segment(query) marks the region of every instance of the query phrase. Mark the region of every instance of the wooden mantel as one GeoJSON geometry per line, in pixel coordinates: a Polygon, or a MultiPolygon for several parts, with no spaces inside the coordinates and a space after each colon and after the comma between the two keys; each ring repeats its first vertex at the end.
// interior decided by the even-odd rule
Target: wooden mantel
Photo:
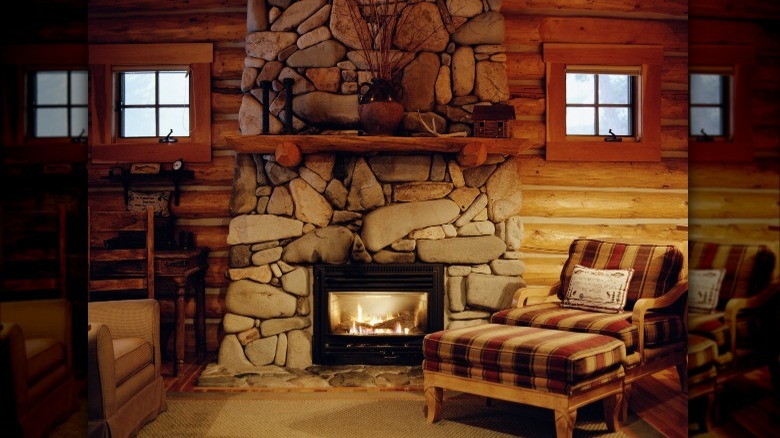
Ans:
{"type": "MultiPolygon", "coordinates": [[[[534,146],[533,141],[521,138],[436,137],[359,136],[355,135],[248,135],[246,136],[231,136],[226,139],[228,144],[238,153],[272,153],[286,155],[283,149],[295,147],[303,154],[330,152],[348,152],[359,153],[382,152],[424,152],[457,153],[462,165],[469,167],[481,164],[485,159],[480,157],[489,154],[516,155],[534,146]],[[464,155],[475,155],[472,159],[464,155]]],[[[284,165],[296,165],[292,163],[284,165]]]]}

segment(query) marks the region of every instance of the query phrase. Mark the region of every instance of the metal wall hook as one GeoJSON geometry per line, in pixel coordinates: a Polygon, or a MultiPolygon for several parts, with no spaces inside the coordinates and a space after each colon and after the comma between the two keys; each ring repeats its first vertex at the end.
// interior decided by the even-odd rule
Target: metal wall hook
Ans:
{"type": "Polygon", "coordinates": [[[76,137],[71,138],[71,142],[74,143],[86,143],[88,138],[83,135],[87,132],[85,131],[87,130],[83,129],[82,130],[78,136],[76,137]]]}
{"type": "Polygon", "coordinates": [[[175,139],[177,138],[171,137],[173,131],[172,127],[170,131],[164,138],[160,138],[159,141],[159,143],[175,143],[179,140],[175,139]]]}
{"type": "Polygon", "coordinates": [[[614,133],[610,127],[609,131],[608,131],[611,136],[612,137],[605,137],[604,140],[606,142],[622,142],[622,137],[617,137],[614,133]]]}
{"type": "Polygon", "coordinates": [[[714,138],[707,134],[703,128],[699,131],[701,132],[701,136],[699,136],[697,140],[701,142],[713,142],[714,140],[714,138]]]}

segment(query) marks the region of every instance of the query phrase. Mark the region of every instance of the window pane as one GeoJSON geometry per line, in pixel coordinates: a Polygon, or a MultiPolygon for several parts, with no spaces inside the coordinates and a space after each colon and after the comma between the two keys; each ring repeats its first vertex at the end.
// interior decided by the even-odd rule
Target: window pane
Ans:
{"type": "Polygon", "coordinates": [[[68,137],[67,112],[67,108],[38,108],[35,112],[35,137],[68,137]]]}
{"type": "Polygon", "coordinates": [[[721,108],[713,107],[696,107],[691,109],[690,134],[696,136],[702,135],[701,131],[703,128],[707,135],[714,136],[721,136],[725,135],[722,127],[723,125],[722,112],[721,108]]]}
{"type": "Polygon", "coordinates": [[[566,104],[591,104],[595,103],[595,75],[591,74],[566,73],[566,104]]]}
{"type": "Polygon", "coordinates": [[[722,89],[722,85],[726,78],[725,76],[710,74],[692,74],[690,77],[690,103],[697,104],[720,104],[723,102],[722,89]]]}
{"type": "Polygon", "coordinates": [[[126,108],[123,112],[123,118],[122,122],[123,130],[123,137],[151,137],[155,136],[155,110],[152,108],[126,108]]]}
{"type": "Polygon", "coordinates": [[[71,104],[76,105],[86,105],[88,98],[88,88],[87,71],[71,71],[71,104]]]}
{"type": "Polygon", "coordinates": [[[63,71],[52,71],[50,72],[37,72],[35,75],[35,87],[36,91],[35,102],[39,105],[63,105],[67,104],[67,72],[63,71]]]}
{"type": "Polygon", "coordinates": [[[595,120],[594,116],[595,112],[594,108],[567,107],[566,112],[566,135],[595,135],[595,120]]]}
{"type": "Polygon", "coordinates": [[[178,71],[174,72],[159,72],[160,89],[159,104],[189,104],[189,77],[187,77],[185,71],[178,71]]]}
{"type": "Polygon", "coordinates": [[[160,116],[160,126],[158,134],[160,136],[166,136],[172,128],[174,133],[170,134],[175,137],[185,137],[189,136],[189,108],[160,108],[159,112],[160,116]]]}
{"type": "Polygon", "coordinates": [[[601,74],[598,76],[599,82],[599,103],[604,104],[629,104],[629,76],[625,75],[613,75],[601,74]]]}
{"type": "Polygon", "coordinates": [[[609,135],[609,129],[611,129],[615,135],[631,135],[629,120],[629,112],[628,108],[603,108],[599,108],[599,135],[609,135]]]}
{"type": "Polygon", "coordinates": [[[155,104],[155,74],[152,72],[127,72],[122,74],[124,86],[122,92],[122,100],[125,105],[151,105],[155,104]]]}
{"type": "Polygon", "coordinates": [[[83,131],[83,136],[86,137],[87,135],[87,124],[88,112],[86,107],[76,107],[71,109],[71,117],[70,136],[74,137],[78,137],[83,131]]]}

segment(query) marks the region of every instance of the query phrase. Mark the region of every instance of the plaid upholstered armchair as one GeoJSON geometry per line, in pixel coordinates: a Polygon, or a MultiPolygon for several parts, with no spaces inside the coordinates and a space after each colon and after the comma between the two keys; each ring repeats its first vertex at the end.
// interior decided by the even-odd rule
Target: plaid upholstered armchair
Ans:
{"type": "MultiPolygon", "coordinates": [[[[576,239],[570,245],[568,258],[564,264],[559,282],[549,288],[524,288],[517,291],[514,301],[516,307],[493,313],[490,322],[505,324],[601,334],[615,337],[626,344],[625,381],[625,397],[629,395],[632,381],[672,366],[677,366],[681,384],[685,388],[686,374],[686,319],[687,281],[683,277],[683,253],[673,245],[621,243],[590,239],[576,239]],[[624,271],[633,270],[624,290],[625,295],[617,301],[589,306],[567,306],[567,299],[576,298],[578,286],[573,281],[575,270],[582,269],[624,271]]],[[[610,294],[609,299],[618,297],[610,294]]]]}
{"type": "Polygon", "coordinates": [[[705,289],[713,296],[703,297],[699,305],[691,305],[688,322],[690,332],[714,340],[718,347],[717,365],[719,383],[759,367],[770,365],[770,370],[776,370],[779,356],[776,327],[770,325],[776,323],[778,313],[777,304],[780,293],[780,281],[771,279],[775,268],[775,255],[767,246],[759,244],[732,244],[708,242],[690,242],[690,254],[691,290],[705,289]],[[702,284],[697,284],[699,276],[718,272],[722,274],[713,286],[704,288],[702,284]]]}

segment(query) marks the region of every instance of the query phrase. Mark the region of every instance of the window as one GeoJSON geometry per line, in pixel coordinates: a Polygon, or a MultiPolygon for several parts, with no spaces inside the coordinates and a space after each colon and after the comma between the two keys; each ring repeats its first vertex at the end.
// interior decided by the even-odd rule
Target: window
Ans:
{"type": "Polygon", "coordinates": [[[706,73],[691,73],[689,79],[690,94],[689,99],[689,135],[694,136],[700,136],[705,140],[710,137],[730,137],[729,117],[730,113],[730,90],[731,76],[726,74],[706,73]]]}
{"type": "Polygon", "coordinates": [[[88,90],[87,44],[10,44],[4,45],[0,55],[4,67],[0,73],[0,94],[4,95],[0,103],[0,116],[3,128],[0,132],[2,136],[4,158],[9,161],[30,163],[51,162],[85,162],[87,155],[88,90]]]}
{"type": "Polygon", "coordinates": [[[85,137],[87,128],[87,70],[70,70],[56,71],[33,71],[28,74],[28,110],[27,123],[29,136],[35,138],[70,137],[85,137]]]}
{"type": "Polygon", "coordinates": [[[750,97],[752,93],[751,86],[751,71],[755,55],[753,47],[741,46],[691,45],[690,50],[689,75],[689,158],[693,161],[752,161],[752,135],[750,97]]]}
{"type": "Polygon", "coordinates": [[[181,158],[189,162],[209,162],[211,157],[210,83],[211,44],[129,44],[125,45],[90,45],[90,58],[92,77],[92,158],[92,162],[169,162],[181,158]]]}
{"type": "Polygon", "coordinates": [[[566,135],[609,135],[613,133],[618,136],[633,136],[635,123],[634,118],[634,106],[635,82],[633,76],[626,74],[602,74],[571,71],[567,69],[566,78],[566,135]]]}
{"type": "Polygon", "coordinates": [[[660,82],[663,51],[662,46],[593,44],[556,44],[544,44],[544,61],[546,65],[547,95],[547,131],[546,156],[547,160],[572,161],[659,161],[661,157],[661,122],[660,111],[661,91],[660,82]]]}

